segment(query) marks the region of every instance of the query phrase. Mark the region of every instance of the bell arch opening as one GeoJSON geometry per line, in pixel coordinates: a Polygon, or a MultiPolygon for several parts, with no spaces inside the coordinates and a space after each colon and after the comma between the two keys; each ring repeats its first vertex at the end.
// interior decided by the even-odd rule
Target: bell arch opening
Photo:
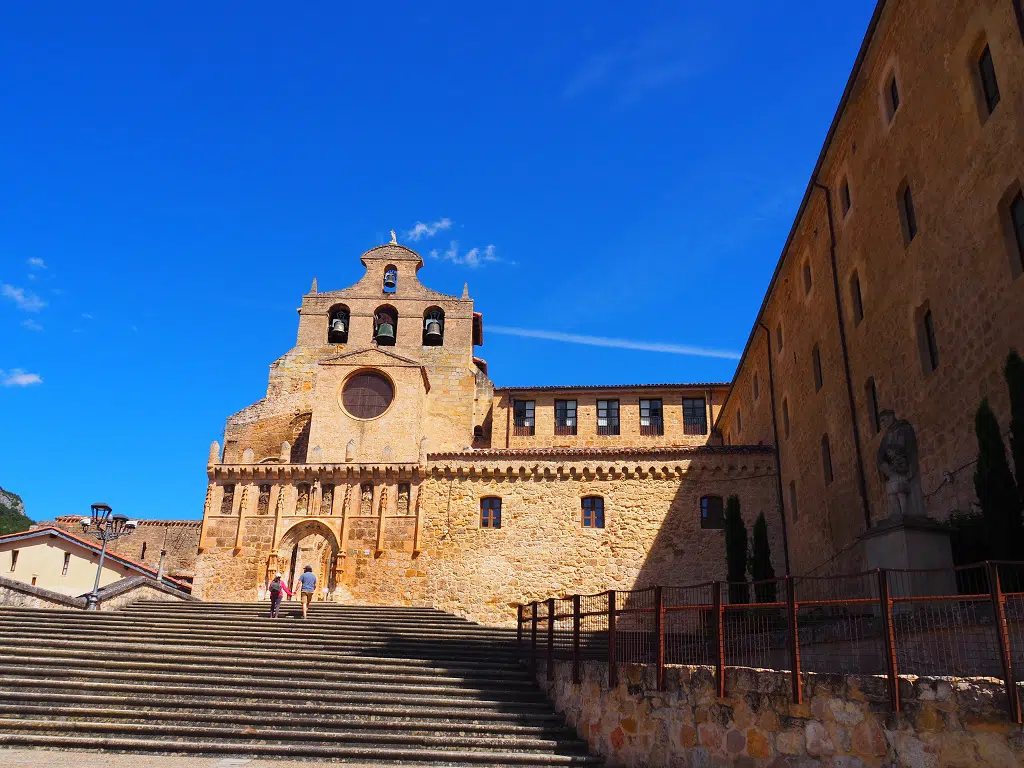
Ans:
{"type": "Polygon", "coordinates": [[[398,312],[393,306],[387,305],[383,305],[378,307],[374,314],[374,341],[381,346],[394,346],[396,342],[397,332],[398,312]]]}
{"type": "Polygon", "coordinates": [[[423,331],[422,342],[423,346],[439,346],[443,345],[445,315],[443,310],[438,307],[431,307],[425,310],[424,315],[423,331]]]}
{"type": "Polygon", "coordinates": [[[348,337],[350,318],[350,310],[345,304],[338,304],[331,307],[328,313],[328,332],[327,341],[331,344],[342,344],[347,343],[348,337]]]}

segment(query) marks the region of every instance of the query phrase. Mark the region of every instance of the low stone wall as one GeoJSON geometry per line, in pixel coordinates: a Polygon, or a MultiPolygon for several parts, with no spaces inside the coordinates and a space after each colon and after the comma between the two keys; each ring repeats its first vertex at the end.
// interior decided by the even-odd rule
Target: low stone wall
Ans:
{"type": "Polygon", "coordinates": [[[1024,766],[1024,732],[1008,721],[1003,683],[987,678],[901,678],[902,712],[891,713],[884,677],[804,674],[804,704],[793,705],[789,673],[741,668],[726,669],[725,698],[718,699],[712,668],[667,666],[665,691],[656,691],[654,667],[643,665],[622,665],[617,686],[609,691],[607,664],[584,661],[580,685],[572,684],[571,661],[555,661],[555,680],[547,681],[544,661],[538,664],[538,679],[559,710],[596,752],[605,757],[610,767],[739,766],[745,768],[972,768],[976,766],[1024,766]]]}
{"type": "MultiPolygon", "coordinates": [[[[196,600],[191,595],[144,576],[136,576],[120,580],[100,590],[99,610],[104,611],[118,610],[139,600],[196,600]]],[[[0,577],[0,607],[50,609],[85,609],[87,601],[84,596],[70,596],[20,582],[0,577]]]]}
{"type": "Polygon", "coordinates": [[[73,597],[39,587],[34,586],[10,579],[0,577],[0,607],[55,609],[84,608],[86,602],[84,598],[73,597]]]}

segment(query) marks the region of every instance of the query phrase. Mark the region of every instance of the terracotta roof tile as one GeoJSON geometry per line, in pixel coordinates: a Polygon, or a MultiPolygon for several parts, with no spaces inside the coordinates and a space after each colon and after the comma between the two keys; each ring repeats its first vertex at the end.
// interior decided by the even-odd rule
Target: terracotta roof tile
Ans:
{"type": "Polygon", "coordinates": [[[650,447],[564,448],[486,449],[428,454],[428,461],[459,459],[472,459],[481,460],[496,459],[564,457],[581,458],[596,458],[617,456],[638,457],[663,456],[690,456],[738,454],[773,455],[772,446],[670,446],[650,447]]]}

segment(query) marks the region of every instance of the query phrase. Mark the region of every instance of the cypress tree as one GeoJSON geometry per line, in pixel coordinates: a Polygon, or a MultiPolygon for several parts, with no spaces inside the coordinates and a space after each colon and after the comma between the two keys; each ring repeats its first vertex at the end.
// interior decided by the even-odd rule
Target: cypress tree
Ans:
{"type": "Polygon", "coordinates": [[[996,559],[1014,559],[1019,556],[1018,546],[1021,539],[1021,520],[1020,497],[1010,469],[998,422],[986,398],[982,402],[976,414],[975,427],[978,444],[978,459],[974,476],[975,488],[985,522],[985,527],[992,557],[996,559]]]}
{"type": "Polygon", "coordinates": [[[729,582],[729,603],[745,603],[749,601],[749,593],[746,580],[748,545],[747,531],[741,514],[738,496],[732,495],[727,498],[724,523],[724,527],[727,567],[727,578],[729,582]]]}
{"type": "MultiPolygon", "coordinates": [[[[751,577],[755,582],[773,579],[775,575],[771,562],[770,549],[766,519],[762,511],[753,526],[753,538],[751,562],[751,577]]],[[[773,581],[765,584],[755,585],[755,598],[757,602],[774,602],[776,598],[776,585],[773,581]]]]}
{"type": "Polygon", "coordinates": [[[1005,377],[1009,391],[1010,403],[1010,447],[1022,511],[1024,511],[1024,361],[1016,350],[1011,350],[1007,358],[1005,369],[1005,377]]]}

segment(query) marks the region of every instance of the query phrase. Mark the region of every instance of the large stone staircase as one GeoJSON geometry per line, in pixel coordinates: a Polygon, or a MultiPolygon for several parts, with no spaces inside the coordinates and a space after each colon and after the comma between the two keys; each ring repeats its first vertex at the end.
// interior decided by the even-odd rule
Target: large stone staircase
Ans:
{"type": "Polygon", "coordinates": [[[600,760],[587,754],[585,744],[568,730],[517,658],[514,632],[485,627],[439,611],[411,608],[379,608],[316,603],[304,621],[296,602],[284,603],[281,619],[269,620],[267,604],[240,604],[141,602],[121,611],[100,613],[0,608],[0,747],[9,746],[287,758],[452,766],[599,765],[600,760]]]}

